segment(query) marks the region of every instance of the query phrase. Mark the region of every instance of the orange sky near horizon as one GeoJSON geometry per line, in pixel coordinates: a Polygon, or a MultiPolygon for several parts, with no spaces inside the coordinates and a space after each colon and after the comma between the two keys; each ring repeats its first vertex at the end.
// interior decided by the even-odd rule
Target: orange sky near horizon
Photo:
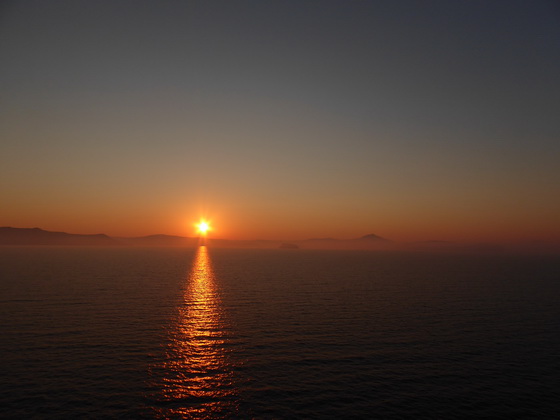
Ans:
{"type": "Polygon", "coordinates": [[[321,237],[331,237],[345,239],[354,238],[372,233],[399,242],[438,240],[473,242],[514,242],[540,240],[560,242],[560,227],[556,223],[556,213],[536,220],[523,220],[521,215],[511,212],[499,214],[490,213],[483,219],[481,212],[467,211],[452,213],[447,208],[433,214],[415,214],[403,208],[399,213],[378,209],[378,213],[354,210],[337,212],[333,209],[322,212],[316,208],[291,210],[280,206],[273,211],[250,206],[244,207],[232,202],[214,206],[207,206],[207,210],[186,205],[174,205],[167,209],[160,203],[155,203],[153,207],[139,206],[141,210],[127,214],[98,208],[78,209],[74,207],[41,212],[21,210],[11,218],[3,218],[4,224],[14,227],[39,227],[47,230],[89,234],[105,233],[111,236],[129,237],[156,234],[163,234],[194,237],[198,235],[196,225],[201,219],[208,220],[212,228],[209,237],[229,239],[255,239],[296,240],[321,237]]]}

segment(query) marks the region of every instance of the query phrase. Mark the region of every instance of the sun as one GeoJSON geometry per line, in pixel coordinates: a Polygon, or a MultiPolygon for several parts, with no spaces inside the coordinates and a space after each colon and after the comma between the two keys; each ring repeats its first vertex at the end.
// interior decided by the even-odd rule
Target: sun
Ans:
{"type": "Polygon", "coordinates": [[[205,236],[211,229],[211,228],[208,222],[204,220],[201,220],[197,225],[196,223],[197,230],[200,235],[205,236]]]}

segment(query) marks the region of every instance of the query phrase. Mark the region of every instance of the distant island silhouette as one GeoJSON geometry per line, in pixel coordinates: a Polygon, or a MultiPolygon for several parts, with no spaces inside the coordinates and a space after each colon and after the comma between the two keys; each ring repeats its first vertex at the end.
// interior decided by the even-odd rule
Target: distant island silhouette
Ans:
{"type": "MultiPolygon", "coordinates": [[[[433,240],[410,242],[396,242],[372,233],[360,237],[351,239],[321,238],[315,238],[291,241],[275,240],[242,240],[211,238],[205,238],[205,244],[217,248],[256,248],[279,249],[305,249],[392,250],[422,252],[481,253],[522,252],[552,254],[560,254],[560,244],[556,242],[521,242],[516,244],[476,243],[467,243],[439,240],[433,240]]],[[[64,232],[47,231],[37,227],[28,228],[0,227],[0,246],[112,246],[116,247],[127,246],[154,247],[195,247],[201,244],[199,237],[189,237],[159,234],[137,237],[112,237],[105,234],[75,234],[64,232]]]]}
{"type": "MultiPolygon", "coordinates": [[[[54,232],[36,228],[26,228],[0,227],[0,245],[9,246],[157,246],[176,246],[193,247],[199,244],[199,237],[188,237],[160,234],[138,237],[111,237],[105,234],[75,234],[63,232],[54,232]]],[[[208,238],[207,243],[215,247],[234,248],[272,248],[295,249],[299,248],[316,249],[380,249],[392,244],[391,240],[372,234],[353,239],[317,238],[286,242],[271,240],[237,240],[213,238],[208,238]]]]}
{"type": "Polygon", "coordinates": [[[291,243],[287,243],[283,242],[285,243],[281,243],[279,247],[281,249],[300,249],[300,248],[297,244],[291,243]]]}
{"type": "Polygon", "coordinates": [[[16,245],[23,246],[27,245],[34,246],[48,245],[69,246],[103,246],[120,245],[117,240],[104,234],[95,234],[91,235],[83,234],[71,234],[63,232],[56,232],[48,231],[38,228],[22,228],[0,227],[0,245],[16,245]]]}

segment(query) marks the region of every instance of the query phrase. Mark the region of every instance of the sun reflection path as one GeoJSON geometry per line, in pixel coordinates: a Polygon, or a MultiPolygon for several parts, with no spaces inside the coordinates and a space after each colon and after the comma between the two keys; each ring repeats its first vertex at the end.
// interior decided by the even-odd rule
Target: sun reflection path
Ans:
{"type": "Polygon", "coordinates": [[[232,366],[228,362],[225,348],[227,331],[223,319],[221,304],[216,288],[210,257],[205,246],[199,246],[184,295],[184,300],[179,309],[176,325],[171,335],[171,343],[168,350],[162,387],[161,403],[159,413],[163,418],[195,418],[200,419],[230,416],[236,411],[236,400],[234,391],[232,366]]]}

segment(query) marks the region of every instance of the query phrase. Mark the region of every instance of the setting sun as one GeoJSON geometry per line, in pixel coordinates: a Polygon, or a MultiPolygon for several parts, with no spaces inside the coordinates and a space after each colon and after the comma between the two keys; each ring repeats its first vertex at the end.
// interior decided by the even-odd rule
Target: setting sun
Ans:
{"type": "Polygon", "coordinates": [[[206,235],[211,228],[208,222],[203,220],[196,225],[198,233],[202,235],[206,235]]]}

